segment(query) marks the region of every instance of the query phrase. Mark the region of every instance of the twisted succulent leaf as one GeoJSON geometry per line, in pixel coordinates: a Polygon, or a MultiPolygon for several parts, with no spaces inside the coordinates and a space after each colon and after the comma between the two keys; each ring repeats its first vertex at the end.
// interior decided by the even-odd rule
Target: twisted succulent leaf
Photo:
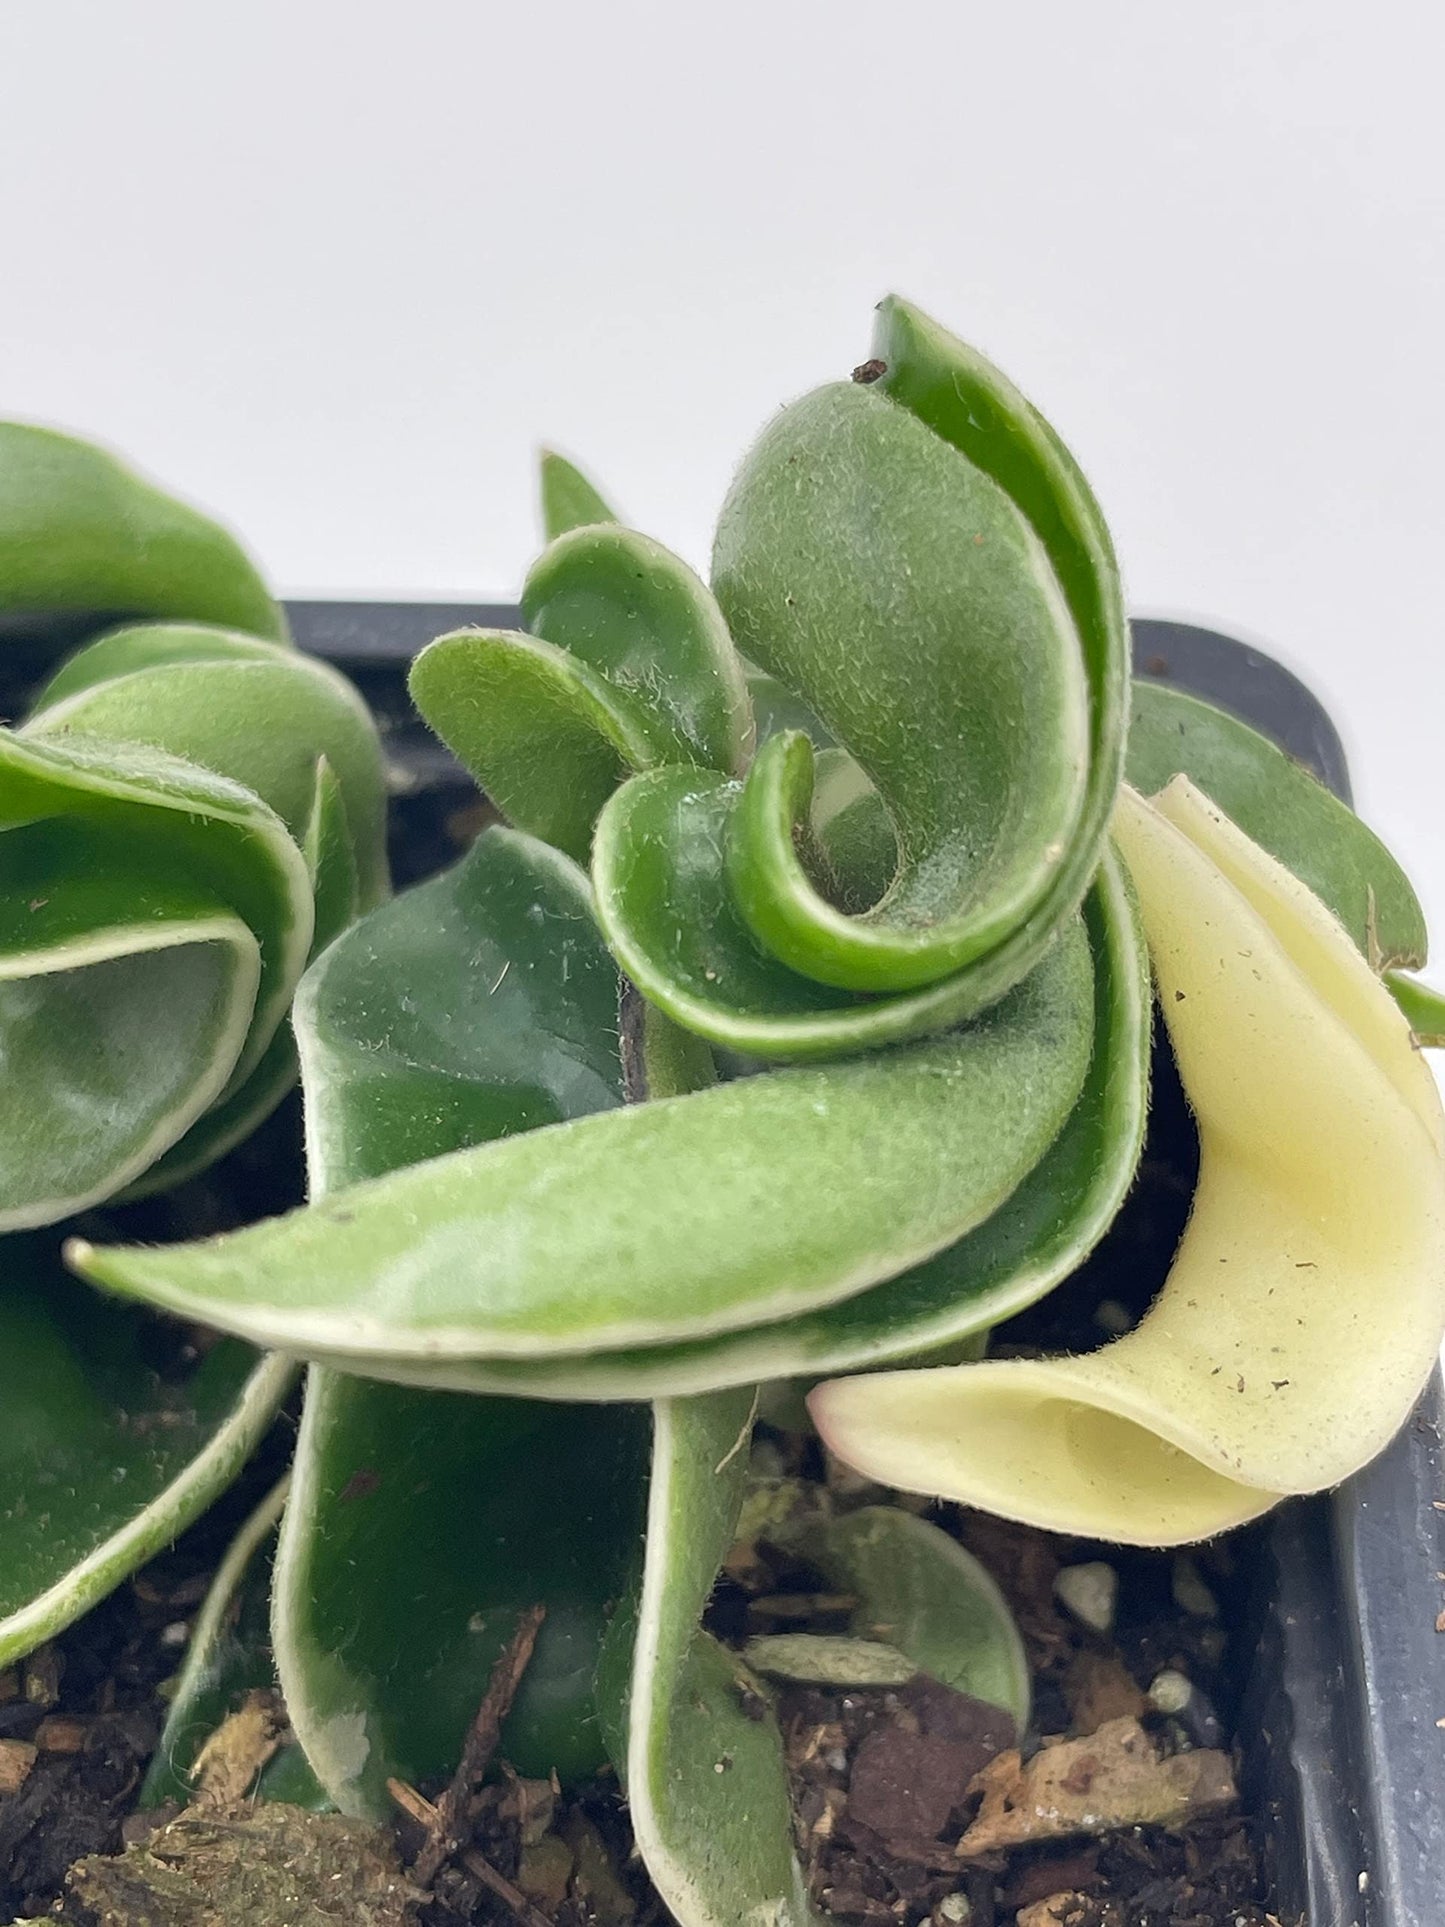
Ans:
{"type": "MultiPolygon", "coordinates": [[[[467,1723],[521,1609],[543,1603],[548,1615],[503,1737],[504,1754],[521,1771],[570,1779],[594,1770],[603,1757],[591,1689],[602,1625],[628,1579],[641,1518],[646,1442],[640,1413],[415,1392],[316,1367],[311,1374],[275,1577],[274,1645],[293,1725],[323,1786],[345,1812],[385,1814],[388,1776],[425,1781],[454,1767],[467,1723]],[[357,1586],[358,1568],[376,1574],[376,1584],[357,1586]]],[[[311,1189],[316,1196],[419,1159],[622,1103],[617,973],[590,920],[585,880],[563,857],[528,837],[494,827],[453,870],[391,902],[349,931],[309,973],[295,1011],[305,1073],[311,1189]]]]}
{"type": "Polygon", "coordinates": [[[746,1444],[754,1416],[751,1394],[741,1390],[694,1399],[659,1401],[654,1407],[653,1465],[648,1499],[645,1564],[636,1618],[620,1624],[631,1651],[625,1705],[617,1713],[626,1790],[636,1841],[654,1885],[673,1917],[687,1927],[734,1927],[742,1921],[771,1927],[810,1927],[815,1918],[792,1846],[789,1788],[778,1728],[773,1718],[750,1719],[739,1687],[752,1683],[741,1662],[698,1626],[734,1532],[747,1476],[746,1444]]]}
{"type": "Polygon", "coordinates": [[[292,1365],[225,1340],[181,1378],[157,1372],[152,1322],[78,1287],[61,1271],[52,1241],[33,1232],[0,1240],[0,1610],[0,1667],[34,1648],[85,1613],[139,1566],[176,1538],[223,1490],[258,1443],[295,1375],[292,1365]]]}
{"type": "Polygon", "coordinates": [[[4,928],[0,976],[0,1046],[8,1073],[0,1129],[0,1224],[11,1227],[52,1221],[122,1189],[172,1183],[242,1138],[293,1083],[296,1062],[282,1022],[309,951],[386,890],[382,780],[377,735],[356,693],[328,668],[264,640],[197,625],[156,624],[113,631],[80,652],[57,673],[22,729],[0,733],[0,859],[4,928]]]}
{"type": "Polygon", "coordinates": [[[814,1379],[828,1373],[923,1357],[970,1341],[1040,1297],[1076,1268],[1107,1229],[1127,1191],[1138,1163],[1147,1104],[1151,1004],[1144,940],[1120,866],[1110,858],[1085,908],[1094,957],[1094,1039],[1085,1085],[1051,1147],[1002,1205],[976,1229],[939,1253],[860,1293],[814,1312],[708,1339],[534,1359],[392,1361],[364,1368],[457,1389],[545,1398],[619,1399],[681,1396],[782,1378],[814,1379]]]}
{"type": "Polygon", "coordinates": [[[643,992],[678,1021],[729,1048],[772,1058],[832,1054],[936,1031],[985,1009],[1033,967],[1080,901],[1098,864],[1121,764],[1127,703],[1127,637],[1112,552],[1092,497],[1051,431],[995,369],[901,303],[884,303],[878,348],[890,371],[878,384],[836,383],[783,410],[746,459],[723,511],[714,556],[714,587],[742,655],[806,704],[877,789],[896,843],[896,871],[878,901],[857,912],[814,829],[815,752],[805,733],[769,734],[741,783],[664,768],[638,774],[611,799],[599,820],[593,859],[599,913],[612,948],[643,992]]]}
{"type": "Polygon", "coordinates": [[[1163,1291],[1135,1331],[1089,1356],[835,1381],[813,1393],[812,1410],[825,1439],[851,1464],[895,1486],[946,1494],[1056,1530],[1153,1545],[1201,1538],[1264,1511],[1284,1494],[1332,1486],[1373,1457],[1398,1429],[1438,1355],[1445,1318],[1445,1130],[1436,1088],[1401,1014],[1341,924],[1310,891],[1181,778],[1150,805],[1126,790],[1115,827],[1137,888],[1165,1018],[1200,1135],[1201,1169],[1191,1220],[1163,1291]]]}
{"type": "Polygon", "coordinates": [[[282,642],[288,636],[284,613],[235,539],[217,524],[156,488],[103,449],[53,430],[6,421],[0,424],[0,631],[62,645],[126,617],[180,619],[221,625],[282,642]]]}
{"type": "Polygon", "coordinates": [[[744,677],[716,604],[703,584],[669,550],[634,532],[611,524],[575,528],[552,541],[529,574],[521,599],[527,632],[464,631],[440,638],[419,656],[409,681],[416,705],[513,823],[585,861],[597,813],[627,771],[671,763],[730,771],[740,766],[751,744],[752,721],[744,677]]]}
{"type": "Polygon", "coordinates": [[[1089,941],[1075,919],[1034,974],[972,1027],[889,1053],[739,1080],[693,1094],[584,1117],[418,1164],[226,1238],[166,1249],[76,1249],[75,1260],[95,1281],[292,1351],[351,1360],[385,1376],[460,1359],[533,1358],[710,1337],[838,1304],[940,1250],[987,1220],[1038,1163],[1076,1102],[1089,1066],[1094,999],[1089,941]]]}

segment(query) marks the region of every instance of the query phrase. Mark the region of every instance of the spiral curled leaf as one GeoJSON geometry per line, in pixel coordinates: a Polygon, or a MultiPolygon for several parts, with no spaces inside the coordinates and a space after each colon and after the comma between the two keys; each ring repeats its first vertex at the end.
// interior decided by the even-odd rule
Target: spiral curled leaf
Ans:
{"type": "Polygon", "coordinates": [[[0,1118],[0,1225],[47,1223],[127,1187],[168,1182],[208,1161],[250,1130],[295,1080],[294,1054],[282,1025],[312,944],[385,893],[384,796],[376,731],[355,692],[330,669],[263,639],[193,624],[145,624],[111,632],[82,650],[57,673],[22,728],[0,733],[0,870],[5,931],[0,977],[0,1046],[7,1072],[0,1118]]]}
{"type": "Polygon", "coordinates": [[[741,655],[806,707],[871,785],[890,831],[894,869],[877,901],[859,907],[858,873],[819,824],[814,749],[803,733],[771,732],[740,782],[664,769],[638,774],[612,797],[599,823],[593,861],[599,913],[613,949],[648,996],[682,1023],[725,1046],[770,1058],[824,1056],[925,1034],[976,1015],[1031,970],[1077,907],[1098,865],[1121,764],[1127,708],[1127,636],[1111,547],[1093,499],[1050,429],[995,369],[904,304],[886,302],[879,327],[887,380],[827,386],[781,412],[745,461],[722,514],[714,554],[714,588],[741,655]],[[958,405],[934,407],[944,386],[958,405]]]}

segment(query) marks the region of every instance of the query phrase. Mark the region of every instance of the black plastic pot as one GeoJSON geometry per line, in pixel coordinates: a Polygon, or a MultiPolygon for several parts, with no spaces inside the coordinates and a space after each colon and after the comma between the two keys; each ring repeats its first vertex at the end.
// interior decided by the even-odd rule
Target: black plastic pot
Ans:
{"type": "MultiPolygon", "coordinates": [[[[1435,1630],[1445,1602],[1445,1479],[1442,1475],[1443,1388],[1437,1371],[1406,1431],[1378,1461],[1330,1496],[1288,1504],[1243,1541],[1256,1568],[1247,1629],[1258,1635],[1245,1688],[1240,1728],[1248,1802],[1265,1820],[1265,1851],[1274,1909],[1284,1927],[1445,1927],[1445,1634],[1435,1630]]],[[[438,633],[469,624],[515,627],[518,612],[506,606],[301,601],[288,605],[297,642],[343,667],[362,687],[383,725],[397,792],[449,812],[471,791],[468,781],[414,715],[406,696],[404,670],[415,652],[438,633]]],[[[1289,670],[1236,640],[1189,625],[1141,620],[1133,625],[1136,673],[1171,680],[1254,723],[1349,801],[1349,775],[1339,735],[1317,700],[1289,670]]]]}

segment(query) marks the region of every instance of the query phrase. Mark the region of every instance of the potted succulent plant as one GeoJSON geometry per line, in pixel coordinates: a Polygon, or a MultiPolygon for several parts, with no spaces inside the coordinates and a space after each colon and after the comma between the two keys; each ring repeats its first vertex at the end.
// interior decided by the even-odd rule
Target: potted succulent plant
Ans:
{"type": "MultiPolygon", "coordinates": [[[[519,628],[459,627],[420,652],[410,694],[498,816],[441,872],[387,899],[379,741],[353,691],[304,652],[230,540],[75,443],[16,428],[0,446],[0,598],[29,638],[102,630],[62,663],[0,750],[12,959],[0,983],[7,1102],[0,1133],[15,1453],[0,1665],[67,1623],[197,1515],[249,1453],[307,1361],[294,1468],[239,1537],[198,1628],[151,1793],[184,1791],[202,1728],[240,1678],[222,1635],[275,1581],[269,1635],[292,1735],[260,1784],[380,1821],[401,1805],[429,1831],[417,1867],[458,1855],[484,1754],[565,1788],[612,1764],[651,1886],[681,1927],[881,1917],[965,1921],[1004,1851],[1099,1833],[1099,1815],[1012,1837],[1031,1775],[1086,1770],[1081,1809],[1106,1807],[1100,1747],[1148,1798],[1114,1813],[1119,1828],[1227,1806],[1225,1755],[1183,1725],[1191,1681],[1131,1713],[1027,1759],[1031,1681],[1014,1610],[939,1501],[1081,1544],[1193,1546],[1359,1475],[1406,1423],[1445,1329],[1445,1123],[1420,1047],[1443,1030],[1413,891],[1381,843],[1296,755],[1171,675],[1136,676],[1111,540],[1090,490],[1051,428],[990,364],[903,302],[887,301],[867,363],[779,413],[745,460],[720,517],[710,588],[558,458],[543,462],[547,546],[523,586],[519,628]],[[308,1202],[242,1227],[174,1220],[127,1244],[98,1205],[185,1185],[276,1107],[300,1060],[308,1202]],[[932,1823],[920,1778],[891,1827],[861,1818],[862,1750],[800,1806],[796,1694],[889,1694],[893,1760],[971,1762],[932,1823]],[[1086,1347],[1058,1311],[1140,1195],[1146,1144],[1175,1150],[1182,1222],[1086,1347]],[[758,1550],[768,1576],[809,1574],[805,1630],[729,1636],[716,1585],[758,1550]],[[817,1871],[837,1813],[924,1880],[890,1900],[817,1871]],[[189,1376],[156,1375],[132,1313],[90,1285],[167,1314],[203,1361],[189,1376]],[[758,1425],[835,1468],[833,1495],[751,1447],[758,1425]]],[[[1110,1918],[1082,1883],[1018,1902],[1038,1922],[1110,1918]]],[[[1321,1904],[1320,1851],[1279,1876],[1291,1904],[1321,1904]]],[[[530,1892],[493,1866],[488,1892],[524,1920],[530,1892]]],[[[1060,1590],[1087,1637],[1108,1631],[1074,1580],[1060,1590]]],[[[1379,1892],[1410,1880],[1378,1837],[1379,1892]]]]}

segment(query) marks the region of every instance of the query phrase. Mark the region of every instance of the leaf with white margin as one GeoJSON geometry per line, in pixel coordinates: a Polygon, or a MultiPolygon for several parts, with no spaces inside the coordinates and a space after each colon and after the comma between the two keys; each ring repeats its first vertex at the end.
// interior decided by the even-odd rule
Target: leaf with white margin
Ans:
{"type": "MultiPolygon", "coordinates": [[[[258,1065],[240,1088],[205,1112],[182,1139],[146,1170],[122,1195],[128,1200],[144,1197],[186,1181],[249,1137],[295,1087],[298,1071],[297,1052],[289,1024],[277,1031],[258,1065]]],[[[317,957],[359,914],[359,877],[339,783],[324,757],[317,764],[314,802],[302,847],[313,886],[315,921],[311,955],[317,957]]]]}
{"type": "Polygon", "coordinates": [[[264,1434],[296,1373],[289,1360],[257,1356],[226,1340],[211,1350],[182,1384],[162,1381],[147,1350],[149,1322],[78,1287],[60,1271],[51,1240],[31,1233],[0,1240],[0,1618],[0,1667],[34,1648],[80,1617],[146,1560],[173,1541],[229,1483],[264,1434]]]}
{"type": "MultiPolygon", "coordinates": [[[[527,1361],[426,1361],[415,1366],[415,1382],[528,1397],[617,1399],[687,1395],[778,1378],[810,1378],[917,1358],[972,1338],[1040,1298],[1079,1266],[1112,1222],[1133,1179],[1142,1145],[1148,1094],[1151,1010],[1148,964],[1141,930],[1122,867],[1110,853],[1084,909],[1094,957],[1095,1011],[1092,1056],[1083,1089],[1054,1143],[1008,1199],[974,1231],[928,1260],[833,1306],[741,1332],[691,1343],[527,1361]]],[[[406,1367],[367,1365],[399,1377],[406,1367]]]]}
{"type": "Polygon", "coordinates": [[[0,875],[4,879],[0,975],[0,1051],[7,1068],[0,1168],[0,1226],[15,1228],[58,1220],[136,1180],[208,1110],[243,1085],[276,1033],[312,934],[314,907],[305,862],[277,816],[249,790],[176,759],[129,745],[39,741],[0,730],[0,875]],[[158,1032],[157,1007],[169,1018],[158,1032]]]}
{"type": "MultiPolygon", "coordinates": [[[[248,925],[260,945],[262,973],[250,1034],[231,1075],[236,1087],[260,1059],[283,1018],[315,931],[312,886],[304,857],[277,814],[247,787],[166,753],[140,745],[0,732],[0,828],[6,834],[48,819],[77,819],[154,851],[158,869],[210,891],[248,925]]],[[[53,899],[37,908],[72,915],[53,899]]],[[[81,881],[86,892],[103,881],[87,874],[81,881]]]]}
{"type": "Polygon", "coordinates": [[[1012,1361],[830,1382],[813,1392],[810,1408],[825,1440],[849,1465],[899,1488],[939,1493],[1046,1528],[1134,1544],[1171,1544],[1202,1538],[1263,1512],[1285,1495],[1331,1487],[1374,1457],[1400,1427],[1437,1357],[1445,1321],[1445,1135],[1438,1093],[1401,1014],[1332,913],[1181,778],[1150,804],[1126,790],[1114,826],[1137,889],[1165,1019],[1201,1139],[1200,1175],[1191,1218],[1161,1294],[1133,1332],[1087,1357],[1012,1361]]]}
{"type": "Polygon", "coordinates": [[[625,1713],[625,1785],[637,1845],[658,1894],[681,1927],[810,1927],[815,1919],[792,1845],[790,1793],[780,1737],[772,1717],[754,1721],[744,1710],[740,1686],[748,1679],[738,1660],[698,1626],[734,1532],[747,1474],[753,1395],[740,1389],[704,1398],[655,1403],[653,1468],[648,1500],[646,1553],[625,1713]]]}
{"type": "MultiPolygon", "coordinates": [[[[521,1772],[570,1781],[594,1771],[603,1757],[592,1694],[601,1628],[628,1581],[641,1522],[646,1443],[641,1412],[419,1393],[320,1368],[311,1371],[276,1568],[273,1645],[291,1719],[316,1774],[343,1812],[385,1816],[391,1775],[420,1783],[451,1771],[493,1665],[523,1609],[541,1603],[548,1613],[501,1738],[502,1753],[521,1772]]],[[[450,871],[400,896],[350,929],[307,975],[295,1011],[304,1064],[310,1186],[315,1196],[424,1157],[622,1103],[616,970],[591,921],[585,877],[553,848],[494,825],[450,871]]]]}
{"type": "Polygon", "coordinates": [[[72,736],[111,743],[145,745],[242,784],[278,813],[298,845],[304,841],[314,811],[317,761],[326,760],[338,786],[363,908],[387,894],[384,775],[378,731],[357,689],[329,665],[295,650],[250,636],[195,624],[143,624],[109,632],[68,661],[43,695],[21,731],[27,741],[62,742],[72,736]]]}
{"type": "Polygon", "coordinates": [[[1092,964],[1083,925],[1075,918],[1036,971],[974,1026],[924,1043],[816,1069],[788,1070],[555,1125],[411,1166],[229,1237],[165,1249],[71,1247],[73,1261],[91,1280],[289,1351],[372,1361],[385,1374],[398,1362],[481,1357],[533,1357],[705,1337],[841,1302],[943,1248],[985,1221],[1014,1192],[1052,1143],[1077,1099],[1088,1069],[1094,1016],[1092,964]]]}
{"type": "Polygon", "coordinates": [[[1003,1594],[990,1574],[956,1539],[938,1527],[896,1506],[877,1505],[834,1516],[808,1519],[770,1531],[768,1537],[815,1568],[836,1591],[856,1597],[849,1628],[855,1637],[880,1640],[900,1651],[922,1671],[956,1690],[1009,1711],[1021,1736],[1028,1724],[1032,1681],[1023,1642],[1003,1594]]]}
{"type": "Polygon", "coordinates": [[[1126,765],[1127,781],[1142,794],[1157,794],[1177,775],[1184,775],[1248,836],[1302,882],[1336,914],[1358,948],[1377,969],[1424,963],[1427,939],[1423,912],[1410,882],[1379,838],[1302,764],[1248,724],[1188,692],[1143,678],[1135,680],[1126,765]]]}

